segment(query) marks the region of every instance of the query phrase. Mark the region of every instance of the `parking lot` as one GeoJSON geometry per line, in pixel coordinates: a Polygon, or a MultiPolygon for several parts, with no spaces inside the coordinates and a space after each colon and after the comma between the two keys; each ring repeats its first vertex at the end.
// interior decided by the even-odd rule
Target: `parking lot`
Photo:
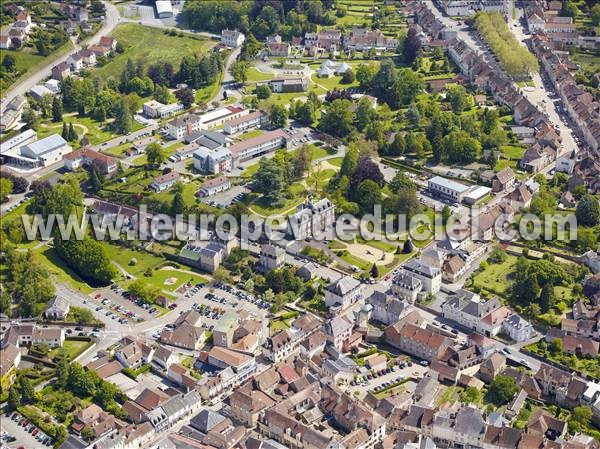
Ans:
{"type": "Polygon", "coordinates": [[[209,204],[213,206],[222,207],[227,207],[236,202],[242,199],[242,196],[250,192],[250,189],[245,186],[233,186],[228,190],[224,191],[203,199],[202,202],[209,204]]]}
{"type": "MultiPolygon", "coordinates": [[[[200,312],[203,316],[202,321],[204,327],[209,330],[212,330],[222,316],[228,312],[238,313],[243,310],[247,311],[254,316],[260,321],[266,322],[265,318],[268,315],[270,306],[266,303],[262,303],[253,296],[231,286],[219,284],[212,287],[205,286],[192,288],[185,293],[180,304],[183,311],[192,308],[200,312]]],[[[160,334],[160,329],[154,331],[152,336],[157,339],[160,334]]]]}
{"type": "Polygon", "coordinates": [[[388,373],[375,377],[370,374],[363,375],[359,375],[360,382],[355,385],[349,385],[348,392],[353,395],[356,390],[362,396],[369,392],[376,393],[383,386],[389,386],[409,378],[421,379],[428,370],[427,366],[425,366],[413,360],[410,364],[405,364],[404,367],[397,366],[388,373]],[[371,379],[367,378],[371,375],[371,379]]]}
{"type": "Polygon", "coordinates": [[[33,449],[51,447],[53,442],[52,438],[46,435],[38,428],[16,412],[11,412],[8,416],[4,414],[1,418],[2,422],[2,444],[10,448],[24,447],[27,449],[33,449]]]}
{"type": "Polygon", "coordinates": [[[140,322],[151,319],[157,316],[159,311],[155,309],[151,312],[152,308],[141,301],[132,301],[128,293],[116,287],[111,288],[106,288],[95,293],[91,300],[95,307],[95,311],[120,322],[124,324],[140,322]]]}

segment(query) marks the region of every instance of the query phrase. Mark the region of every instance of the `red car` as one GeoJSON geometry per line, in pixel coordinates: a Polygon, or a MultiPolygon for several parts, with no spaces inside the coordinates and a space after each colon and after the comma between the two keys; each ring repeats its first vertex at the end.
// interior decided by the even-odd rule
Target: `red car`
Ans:
{"type": "Polygon", "coordinates": [[[99,299],[102,295],[99,293],[95,295],[95,299],[99,299]]]}

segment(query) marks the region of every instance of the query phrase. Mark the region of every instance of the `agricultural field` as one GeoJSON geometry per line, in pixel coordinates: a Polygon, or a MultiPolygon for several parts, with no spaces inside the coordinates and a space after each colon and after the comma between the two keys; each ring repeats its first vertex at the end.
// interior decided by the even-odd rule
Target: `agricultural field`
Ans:
{"type": "Polygon", "coordinates": [[[128,58],[135,62],[141,59],[146,67],[157,62],[169,62],[177,69],[182,57],[206,53],[215,43],[203,38],[182,33],[176,37],[166,34],[160,29],[142,26],[137,24],[128,23],[119,25],[113,32],[111,36],[116,38],[125,48],[124,53],[117,55],[104,66],[93,73],[103,79],[110,77],[118,79],[125,66],[128,58]],[[147,44],[152,41],[152,45],[147,44]],[[174,47],[178,51],[173,51],[174,47]]]}

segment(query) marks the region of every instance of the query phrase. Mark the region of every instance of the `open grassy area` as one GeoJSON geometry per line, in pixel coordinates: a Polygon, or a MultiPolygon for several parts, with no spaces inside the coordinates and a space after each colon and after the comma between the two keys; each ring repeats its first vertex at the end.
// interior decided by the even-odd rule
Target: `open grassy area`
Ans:
{"type": "Polygon", "coordinates": [[[275,73],[268,73],[260,71],[254,67],[250,67],[248,71],[247,78],[248,76],[248,82],[252,82],[263,81],[269,80],[275,77],[275,73]]]}
{"type": "Polygon", "coordinates": [[[501,152],[503,153],[506,158],[513,160],[518,160],[522,158],[526,148],[523,146],[505,145],[500,147],[501,152]]]}
{"type": "Polygon", "coordinates": [[[288,187],[289,196],[283,201],[283,203],[276,206],[266,201],[262,197],[254,200],[250,206],[251,209],[258,214],[264,216],[271,214],[280,214],[293,209],[305,200],[306,188],[300,183],[296,182],[288,187]]]}
{"type": "Polygon", "coordinates": [[[164,33],[162,29],[129,23],[120,25],[110,34],[125,46],[125,52],[116,56],[108,63],[93,73],[105,80],[110,76],[118,79],[126,64],[128,58],[136,62],[141,59],[147,67],[157,62],[168,62],[177,67],[183,57],[200,54],[211,48],[216,43],[203,38],[186,34],[179,36],[171,36],[164,33]]]}
{"type": "MultiPolygon", "coordinates": [[[[196,198],[195,194],[200,188],[202,184],[200,181],[194,180],[183,185],[183,193],[182,193],[184,201],[187,206],[191,206],[196,202],[196,198]]],[[[170,189],[168,190],[152,194],[152,198],[165,202],[169,204],[171,203],[175,194],[174,189],[170,189]]]]}
{"type": "Polygon", "coordinates": [[[480,288],[501,296],[504,296],[511,283],[510,276],[513,273],[515,265],[517,261],[517,256],[508,255],[505,261],[499,264],[490,264],[482,271],[476,273],[473,279],[473,285],[480,288]]]}
{"type": "Polygon", "coordinates": [[[81,341],[77,340],[65,339],[64,343],[62,348],[54,348],[49,352],[48,357],[52,359],[55,356],[59,354],[64,354],[68,360],[73,360],[82,353],[93,344],[91,341],[81,341]]]}
{"type": "Polygon", "coordinates": [[[117,245],[106,242],[102,242],[107,252],[110,259],[115,262],[132,275],[136,277],[142,277],[145,272],[154,268],[165,261],[164,259],[144,251],[137,251],[117,245]],[[129,265],[132,259],[136,260],[135,265],[129,265]]]}
{"type": "Polygon", "coordinates": [[[343,157],[336,157],[338,158],[333,158],[328,160],[328,163],[336,167],[341,168],[342,163],[343,161],[343,157]]]}
{"type": "MultiPolygon", "coordinates": [[[[70,116],[65,116],[64,120],[67,124],[72,123],[80,138],[84,136],[94,145],[101,143],[118,136],[114,134],[107,123],[103,123],[96,121],[89,117],[80,117],[76,115],[72,115],[70,116]]],[[[53,123],[49,121],[48,122],[42,123],[38,130],[38,137],[43,138],[53,134],[61,134],[62,130],[62,123],[53,123]]],[[[142,127],[140,126],[136,127],[134,126],[134,130],[142,127]]],[[[135,121],[133,125],[138,124],[135,121]]]]}
{"type": "Polygon", "coordinates": [[[152,271],[152,277],[143,278],[162,289],[173,292],[184,283],[190,282],[194,284],[201,283],[209,283],[206,279],[199,275],[189,273],[177,270],[178,269],[160,269],[152,271]],[[174,281],[167,284],[165,283],[167,280],[174,281]]]}
{"type": "Polygon", "coordinates": [[[254,129],[240,135],[236,136],[236,140],[237,139],[241,141],[247,140],[261,135],[265,132],[261,129],[254,129]]]}
{"type": "Polygon", "coordinates": [[[43,265],[58,283],[67,283],[73,288],[80,291],[85,294],[89,293],[93,290],[86,282],[67,266],[65,262],[61,259],[53,248],[46,246],[33,251],[36,256],[38,261],[43,265]]]}
{"type": "Polygon", "coordinates": [[[332,90],[336,88],[345,89],[356,87],[360,84],[356,80],[352,83],[342,83],[342,76],[333,76],[329,78],[319,78],[314,74],[310,77],[314,83],[322,86],[328,89],[328,90],[332,90]]]}

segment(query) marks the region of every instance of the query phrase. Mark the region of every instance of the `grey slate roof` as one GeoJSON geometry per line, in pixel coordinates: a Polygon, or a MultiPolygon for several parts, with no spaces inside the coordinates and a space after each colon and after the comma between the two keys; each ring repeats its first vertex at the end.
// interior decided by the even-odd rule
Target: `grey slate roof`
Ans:
{"type": "Polygon", "coordinates": [[[208,409],[205,409],[200,412],[190,420],[190,425],[200,431],[200,432],[207,433],[213,428],[226,419],[225,417],[218,413],[208,409]]]}

